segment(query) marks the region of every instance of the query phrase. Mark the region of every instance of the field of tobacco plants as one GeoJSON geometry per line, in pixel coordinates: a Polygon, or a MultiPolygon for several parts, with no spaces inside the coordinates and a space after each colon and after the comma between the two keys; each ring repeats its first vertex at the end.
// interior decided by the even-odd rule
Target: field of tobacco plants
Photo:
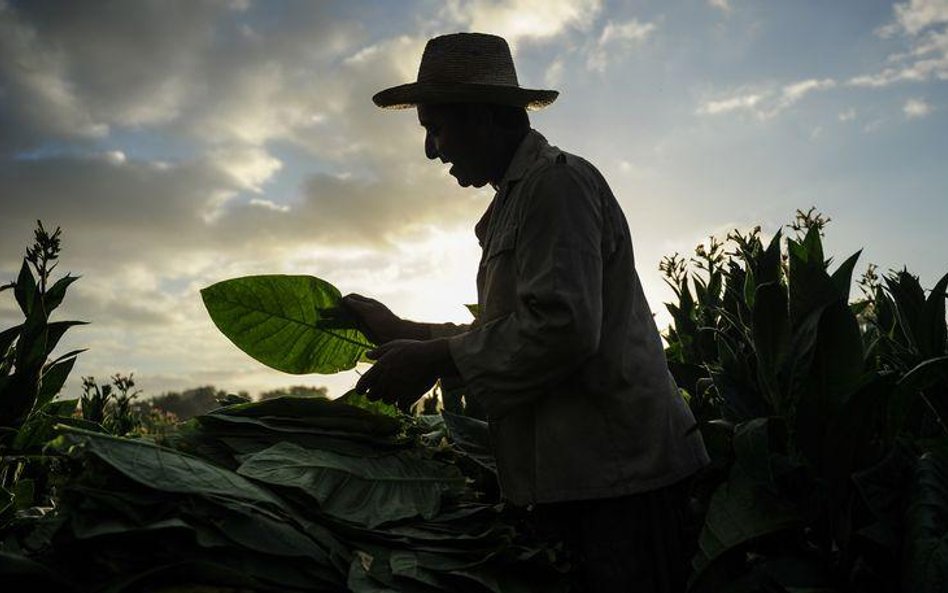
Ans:
{"type": "MultiPolygon", "coordinates": [[[[486,424],[462,393],[438,393],[413,410],[402,410],[349,393],[335,400],[290,395],[256,402],[237,396],[220,398],[220,407],[183,423],[149,423],[132,412],[133,380],[116,375],[110,387],[87,380],[79,400],[60,393],[80,352],[57,353],[62,334],[82,322],[51,320],[76,276],[52,277],[61,251],[60,234],[38,227],[17,279],[4,288],[22,310],[23,322],[0,332],[0,579],[4,590],[99,592],[219,591],[492,592],[564,591],[569,564],[557,542],[544,539],[532,529],[529,513],[508,507],[499,497],[486,424]]],[[[948,339],[945,306],[948,274],[927,292],[907,270],[879,276],[871,265],[858,283],[859,298],[849,295],[858,254],[838,262],[823,253],[822,238],[827,220],[810,210],[765,242],[759,229],[712,240],[689,258],[670,256],[660,266],[676,296],[666,337],[670,369],[694,412],[713,461],[691,492],[694,511],[702,523],[689,589],[696,592],[945,592],[948,588],[948,339]]],[[[256,276],[221,281],[200,294],[213,322],[236,346],[265,365],[290,373],[333,373],[354,367],[372,345],[340,308],[340,292],[324,280],[303,276],[256,276]]]]}

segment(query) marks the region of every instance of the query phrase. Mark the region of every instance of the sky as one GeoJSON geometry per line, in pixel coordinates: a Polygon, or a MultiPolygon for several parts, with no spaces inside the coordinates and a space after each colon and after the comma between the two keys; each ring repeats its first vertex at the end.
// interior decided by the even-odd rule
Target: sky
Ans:
{"type": "MultiPolygon", "coordinates": [[[[480,252],[472,227],[490,202],[492,191],[459,188],[443,164],[426,160],[415,111],[378,110],[370,99],[379,89],[414,81],[426,39],[455,31],[502,34],[511,44],[521,86],[559,90],[555,104],[531,115],[531,122],[550,142],[595,164],[608,180],[630,223],[639,273],[660,328],[670,321],[662,303],[672,298],[657,268],[664,254],[688,254],[709,236],[760,225],[767,236],[792,220],[795,211],[813,206],[832,219],[825,238],[827,252],[841,259],[862,248],[857,273],[873,262],[882,271],[906,267],[929,289],[948,269],[948,0],[876,1],[663,0],[622,2],[605,0],[376,1],[124,0],[93,2],[0,0],[0,283],[14,279],[37,219],[64,230],[60,271],[80,275],[56,317],[91,322],[69,332],[59,349],[84,348],[65,394],[78,395],[80,377],[132,373],[148,395],[210,384],[229,391],[258,391],[296,384],[325,386],[336,396],[353,386],[356,374],[292,376],[267,368],[244,355],[216,330],[201,303],[199,289],[224,279],[251,274],[309,274],[386,303],[398,314],[414,320],[468,322],[466,303],[476,302],[475,276],[480,252]]],[[[20,322],[9,291],[0,294],[0,328],[20,322]]]]}

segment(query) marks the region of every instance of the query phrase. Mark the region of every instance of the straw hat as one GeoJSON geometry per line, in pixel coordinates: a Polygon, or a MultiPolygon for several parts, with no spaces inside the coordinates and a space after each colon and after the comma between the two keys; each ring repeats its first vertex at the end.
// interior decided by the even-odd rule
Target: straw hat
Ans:
{"type": "Polygon", "coordinates": [[[386,89],[374,95],[373,100],[378,107],[400,109],[425,104],[476,102],[512,105],[534,110],[540,109],[552,103],[559,96],[557,91],[520,88],[508,44],[502,37],[479,33],[456,33],[433,38],[428,41],[423,54],[416,82],[401,85],[386,89]]]}

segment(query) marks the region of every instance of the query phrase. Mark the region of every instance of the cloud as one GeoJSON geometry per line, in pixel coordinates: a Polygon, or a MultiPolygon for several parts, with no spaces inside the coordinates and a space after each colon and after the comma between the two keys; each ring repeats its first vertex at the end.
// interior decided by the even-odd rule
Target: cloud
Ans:
{"type": "Polygon", "coordinates": [[[846,110],[839,113],[837,117],[840,122],[845,122],[854,120],[858,114],[854,108],[850,108],[846,110]]]}
{"type": "Polygon", "coordinates": [[[893,6],[894,20],[876,31],[879,36],[885,38],[896,37],[907,45],[907,51],[891,54],[887,60],[888,66],[874,73],[858,75],[848,81],[850,85],[860,87],[879,88],[905,82],[921,82],[933,80],[948,80],[948,0],[910,0],[893,6]]]}
{"type": "Polygon", "coordinates": [[[698,113],[704,115],[717,115],[740,110],[754,110],[769,93],[749,93],[747,94],[741,94],[722,99],[708,101],[698,108],[698,113]]]}
{"type": "Polygon", "coordinates": [[[587,68],[599,72],[604,72],[610,61],[635,46],[644,42],[656,29],[656,23],[644,23],[633,19],[623,23],[618,23],[611,21],[606,23],[596,43],[587,52],[587,68]]]}
{"type": "Polygon", "coordinates": [[[564,67],[564,62],[562,58],[558,58],[550,64],[545,73],[544,80],[548,88],[555,88],[559,86],[563,79],[564,67]]]}
{"type": "Polygon", "coordinates": [[[933,110],[932,106],[923,99],[908,99],[903,106],[903,112],[907,119],[918,119],[923,118],[930,114],[933,110]]]}
{"type": "Polygon", "coordinates": [[[895,12],[897,25],[908,34],[914,35],[930,27],[948,23],[948,0],[910,0],[910,2],[897,4],[893,7],[895,12]]]}
{"type": "Polygon", "coordinates": [[[493,33],[505,37],[514,50],[522,40],[542,40],[557,36],[569,29],[587,30],[591,26],[602,9],[602,0],[489,0],[482,2],[462,2],[454,0],[447,3],[444,14],[452,20],[465,26],[467,30],[493,33]]]}
{"type": "Polygon", "coordinates": [[[831,89],[838,85],[834,79],[808,79],[788,84],[778,88],[764,88],[751,91],[747,90],[741,90],[727,97],[709,100],[701,104],[697,110],[697,114],[713,116],[736,112],[746,112],[761,120],[771,119],[799,102],[807,96],[815,92],[831,89]]]}
{"type": "Polygon", "coordinates": [[[262,149],[250,147],[241,147],[239,148],[227,148],[215,150],[209,153],[209,158],[220,170],[229,175],[240,188],[257,193],[262,193],[262,185],[283,167],[283,163],[279,159],[275,158],[262,149]]]}
{"type": "Polygon", "coordinates": [[[730,5],[729,0],[708,0],[708,4],[712,7],[727,13],[733,9],[730,5]]]}

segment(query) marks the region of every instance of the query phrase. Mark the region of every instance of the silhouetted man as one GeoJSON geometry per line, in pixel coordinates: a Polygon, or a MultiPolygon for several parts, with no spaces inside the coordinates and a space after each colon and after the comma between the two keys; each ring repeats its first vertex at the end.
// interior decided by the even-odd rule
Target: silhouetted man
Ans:
{"type": "Polygon", "coordinates": [[[492,185],[497,193],[474,230],[483,248],[477,279],[479,317],[472,325],[426,324],[400,319],[381,303],[353,294],[343,300],[381,346],[371,356],[377,360],[356,387],[373,398],[405,404],[417,401],[438,379],[464,385],[466,395],[486,408],[502,493],[512,503],[533,509],[539,524],[564,538],[578,562],[576,588],[583,591],[684,591],[688,552],[684,532],[689,479],[709,461],[691,413],[670,376],[659,335],[636,272],[628,224],[606,181],[589,162],[552,146],[530,126],[526,111],[552,104],[558,92],[520,88],[507,43],[498,36],[462,33],[434,38],[426,46],[416,82],[384,90],[372,99],[385,108],[417,107],[419,123],[425,128],[425,156],[451,164],[450,172],[462,187],[492,185]]]}

